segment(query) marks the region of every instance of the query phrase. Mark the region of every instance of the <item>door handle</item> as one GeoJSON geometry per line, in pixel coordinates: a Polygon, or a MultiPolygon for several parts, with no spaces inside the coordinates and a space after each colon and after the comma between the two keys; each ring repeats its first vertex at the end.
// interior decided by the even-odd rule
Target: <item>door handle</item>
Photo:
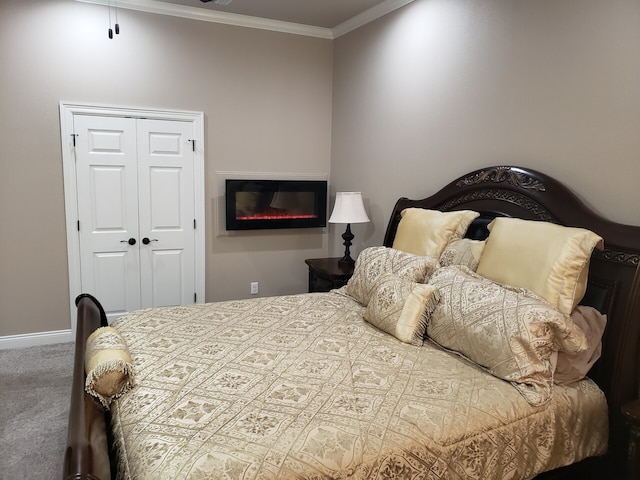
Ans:
{"type": "Polygon", "coordinates": [[[132,237],[127,240],[121,240],[120,243],[127,243],[132,246],[136,244],[136,239],[132,237]]]}
{"type": "Polygon", "coordinates": [[[159,240],[157,239],[149,239],[148,237],[144,237],[142,240],[142,243],[145,245],[147,245],[152,242],[156,242],[159,240]]]}

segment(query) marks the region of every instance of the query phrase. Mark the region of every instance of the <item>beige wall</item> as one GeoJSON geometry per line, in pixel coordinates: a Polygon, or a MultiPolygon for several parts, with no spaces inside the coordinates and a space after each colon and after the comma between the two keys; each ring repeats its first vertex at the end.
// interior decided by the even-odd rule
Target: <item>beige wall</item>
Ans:
{"type": "Polygon", "coordinates": [[[323,230],[215,236],[218,171],[238,171],[329,176],[332,79],[332,41],[210,23],[120,9],[121,34],[112,40],[107,39],[107,7],[66,0],[0,0],[0,336],[69,329],[70,321],[62,163],[58,105],[60,101],[104,105],[204,111],[206,151],[206,300],[248,297],[250,281],[260,281],[260,296],[306,291],[307,283],[305,258],[326,255],[328,246],[327,234],[323,230]]]}
{"type": "Polygon", "coordinates": [[[248,297],[249,281],[260,281],[261,295],[298,292],[306,289],[305,257],[342,254],[341,228],[329,227],[330,235],[312,232],[216,236],[214,231],[219,178],[215,171],[294,172],[331,176],[331,191],[362,190],[372,223],[351,226],[356,236],[353,252],[381,242],[390,210],[398,196],[424,197],[469,169],[509,162],[538,169],[560,179],[603,215],[624,223],[640,225],[640,198],[636,186],[640,171],[640,3],[636,0],[523,0],[420,0],[334,41],[330,41],[120,10],[121,36],[108,41],[106,8],[67,0],[0,0],[0,336],[69,328],[66,245],[58,101],[204,111],[206,140],[207,300],[248,297]]]}
{"type": "MultiPolygon", "coordinates": [[[[640,50],[640,2],[636,0],[555,0],[419,0],[334,42],[334,77],[331,188],[362,190],[373,223],[354,227],[354,250],[381,243],[392,207],[399,196],[424,198],[460,175],[476,168],[498,164],[516,164],[540,170],[562,181],[599,213],[619,222],[640,225],[640,50]]],[[[332,236],[332,252],[342,249],[332,236]]]]}

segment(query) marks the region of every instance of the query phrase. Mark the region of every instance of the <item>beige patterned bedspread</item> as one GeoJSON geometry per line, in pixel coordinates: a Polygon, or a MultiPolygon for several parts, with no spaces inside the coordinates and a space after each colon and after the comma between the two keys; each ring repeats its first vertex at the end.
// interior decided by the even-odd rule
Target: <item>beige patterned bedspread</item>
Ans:
{"type": "Polygon", "coordinates": [[[405,344],[366,323],[361,316],[365,308],[340,293],[321,293],[146,310],[121,318],[116,325],[128,342],[137,374],[137,386],[112,406],[115,442],[119,457],[119,478],[140,480],[157,479],[318,479],[322,478],[473,479],[521,479],[606,450],[607,422],[605,397],[589,379],[570,387],[555,387],[552,403],[532,408],[511,385],[428,343],[421,347],[405,344]]]}

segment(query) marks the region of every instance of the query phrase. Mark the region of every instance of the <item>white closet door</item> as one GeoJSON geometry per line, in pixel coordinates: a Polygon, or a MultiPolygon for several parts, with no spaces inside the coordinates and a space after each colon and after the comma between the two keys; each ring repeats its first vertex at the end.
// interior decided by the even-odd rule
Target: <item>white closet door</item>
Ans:
{"type": "Polygon", "coordinates": [[[194,137],[193,122],[139,119],[137,125],[140,245],[141,299],[142,307],[190,304],[194,302],[195,282],[195,242],[194,165],[194,154],[191,141],[194,137]]]}
{"type": "Polygon", "coordinates": [[[137,144],[135,119],[128,118],[75,115],[74,120],[74,129],[76,133],[76,163],[81,274],[82,290],[96,296],[102,304],[110,321],[127,312],[140,308],[138,191],[137,144]]]}

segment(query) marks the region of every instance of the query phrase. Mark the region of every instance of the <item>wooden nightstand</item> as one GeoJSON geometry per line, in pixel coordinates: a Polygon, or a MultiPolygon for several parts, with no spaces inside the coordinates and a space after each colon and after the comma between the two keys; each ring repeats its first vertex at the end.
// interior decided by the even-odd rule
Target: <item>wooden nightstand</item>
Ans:
{"type": "Polygon", "coordinates": [[[327,292],[332,289],[339,288],[347,284],[353,273],[353,266],[339,266],[338,263],[341,257],[330,258],[306,259],[305,262],[309,268],[309,292],[327,292]]]}

